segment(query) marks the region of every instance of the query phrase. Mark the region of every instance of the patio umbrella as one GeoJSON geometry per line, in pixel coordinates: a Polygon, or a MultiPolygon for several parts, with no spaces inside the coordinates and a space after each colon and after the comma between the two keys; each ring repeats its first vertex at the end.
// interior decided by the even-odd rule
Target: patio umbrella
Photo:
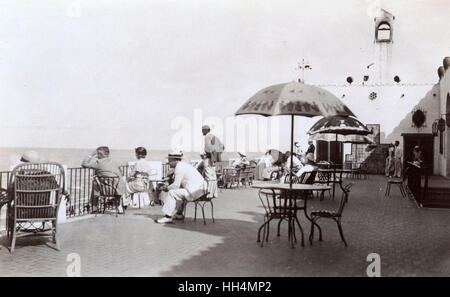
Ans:
{"type": "MultiPolygon", "coordinates": [[[[257,114],[265,116],[287,115],[291,115],[291,140],[290,151],[292,156],[293,151],[294,131],[294,115],[309,117],[320,116],[328,117],[336,115],[347,116],[353,116],[353,114],[347,106],[341,102],[338,98],[328,91],[318,87],[298,82],[290,82],[267,87],[259,91],[246,102],[234,115],[257,114]]],[[[293,159],[291,156],[291,169],[293,166],[293,159]]],[[[290,184],[292,187],[292,178],[290,184]]]]}
{"type": "Polygon", "coordinates": [[[367,135],[373,133],[366,126],[354,117],[350,116],[332,116],[330,117],[323,118],[316,122],[307,133],[311,135],[322,133],[329,133],[345,135],[367,135]]]}
{"type": "Polygon", "coordinates": [[[342,116],[338,115],[324,118],[315,123],[307,133],[313,138],[317,140],[322,137],[330,140],[326,140],[331,142],[332,135],[336,136],[335,137],[335,141],[338,142],[338,134],[341,138],[341,142],[356,143],[365,143],[374,144],[369,138],[364,136],[373,133],[366,126],[354,117],[350,116],[342,116]],[[320,134],[328,136],[315,136],[320,134]]]}
{"type": "MultiPolygon", "coordinates": [[[[374,145],[375,143],[373,140],[368,137],[364,135],[356,135],[352,134],[346,135],[339,134],[325,133],[316,133],[318,134],[311,135],[308,140],[315,141],[325,141],[329,142],[334,141],[345,143],[358,144],[367,144],[374,145]]],[[[357,149],[356,151],[356,160],[357,158],[357,149]]]]}
{"type": "Polygon", "coordinates": [[[328,141],[326,142],[336,141],[344,143],[359,144],[376,144],[373,140],[366,136],[362,135],[347,135],[337,134],[327,133],[323,133],[321,134],[315,134],[310,136],[308,140],[315,141],[328,141]]]}

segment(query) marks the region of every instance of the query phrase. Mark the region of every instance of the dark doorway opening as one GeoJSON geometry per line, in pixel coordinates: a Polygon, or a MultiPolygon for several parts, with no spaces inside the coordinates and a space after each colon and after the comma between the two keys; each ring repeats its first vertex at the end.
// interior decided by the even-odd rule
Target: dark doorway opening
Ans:
{"type": "Polygon", "coordinates": [[[434,138],[432,134],[402,134],[404,141],[403,149],[404,155],[404,162],[412,161],[413,155],[413,148],[417,145],[421,148],[423,155],[424,163],[427,167],[429,169],[428,173],[430,176],[433,172],[434,154],[434,138]]]}
{"type": "Polygon", "coordinates": [[[329,161],[333,163],[334,164],[342,165],[343,163],[343,144],[339,142],[331,141],[333,142],[321,141],[317,141],[317,156],[316,160],[319,161],[329,161]]]}

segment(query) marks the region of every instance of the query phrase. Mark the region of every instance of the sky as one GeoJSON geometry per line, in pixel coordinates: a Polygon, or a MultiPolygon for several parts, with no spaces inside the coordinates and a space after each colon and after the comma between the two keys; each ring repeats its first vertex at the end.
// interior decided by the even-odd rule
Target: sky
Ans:
{"type": "MultiPolygon", "coordinates": [[[[391,67],[408,82],[435,83],[438,79],[436,71],[445,56],[450,56],[450,0],[393,0],[389,1],[347,0],[174,0],[137,1],[97,0],[39,1],[3,0],[0,4],[0,108],[3,112],[0,118],[0,147],[53,147],[88,148],[103,145],[124,149],[142,145],[152,149],[169,149],[177,132],[177,120],[191,123],[184,131],[191,133],[190,140],[201,136],[198,127],[208,116],[225,121],[249,98],[261,89],[270,85],[297,80],[302,74],[297,68],[303,57],[313,68],[305,73],[305,82],[313,84],[341,84],[350,75],[358,77],[373,59],[373,8],[377,4],[395,15],[395,57],[391,67]],[[203,118],[194,120],[195,110],[200,110],[203,118]]],[[[305,139],[304,133],[317,119],[298,118],[295,137],[305,139]]],[[[290,137],[287,119],[280,118],[280,141],[285,145],[290,137]]]]}

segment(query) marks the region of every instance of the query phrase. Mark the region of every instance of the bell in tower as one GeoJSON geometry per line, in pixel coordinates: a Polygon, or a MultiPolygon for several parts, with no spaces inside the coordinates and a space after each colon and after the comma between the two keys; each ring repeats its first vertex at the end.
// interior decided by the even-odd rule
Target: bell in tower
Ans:
{"type": "Polygon", "coordinates": [[[383,9],[379,8],[376,14],[374,19],[375,25],[374,44],[375,48],[375,56],[377,76],[379,83],[385,83],[391,80],[391,64],[392,58],[394,21],[395,17],[390,13],[383,9]]]}

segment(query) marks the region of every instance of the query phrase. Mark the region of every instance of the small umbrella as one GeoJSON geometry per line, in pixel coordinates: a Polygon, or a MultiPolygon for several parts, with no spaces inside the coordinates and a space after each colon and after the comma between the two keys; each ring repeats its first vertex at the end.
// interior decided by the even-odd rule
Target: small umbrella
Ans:
{"type": "MultiPolygon", "coordinates": [[[[356,135],[352,134],[346,135],[339,134],[325,133],[316,133],[318,134],[311,135],[308,140],[315,141],[325,141],[329,142],[334,141],[345,143],[358,144],[366,144],[375,145],[375,143],[372,139],[367,136],[363,135],[356,135]]],[[[357,149],[356,151],[356,160],[357,158],[357,149]]]]}
{"type": "Polygon", "coordinates": [[[328,133],[323,133],[321,134],[315,134],[310,136],[308,140],[315,141],[328,141],[326,142],[336,141],[344,143],[359,144],[375,144],[375,142],[367,136],[361,135],[351,135],[353,134],[348,135],[336,134],[328,133]]]}
{"type": "MultiPolygon", "coordinates": [[[[296,115],[308,117],[321,116],[327,117],[336,115],[349,116],[353,116],[353,114],[347,106],[341,102],[338,98],[328,91],[318,87],[297,82],[289,82],[291,83],[278,84],[262,89],[249,99],[234,115],[257,114],[265,116],[286,115],[291,115],[291,143],[290,150],[292,155],[293,151],[294,129],[294,116],[296,115]]],[[[293,158],[291,158],[291,169],[293,166],[293,158]]],[[[292,178],[290,184],[292,187],[292,178]]]]}
{"type": "Polygon", "coordinates": [[[365,125],[355,118],[350,116],[334,116],[321,119],[313,125],[307,133],[311,135],[322,133],[329,133],[345,135],[367,135],[373,133],[365,125]]]}
{"type": "MultiPolygon", "coordinates": [[[[369,143],[373,144],[373,141],[366,137],[366,138],[360,137],[373,133],[365,125],[355,118],[351,116],[343,117],[345,116],[337,116],[327,117],[322,119],[315,123],[307,133],[308,134],[315,138],[320,138],[320,136],[316,136],[314,135],[324,134],[328,135],[333,133],[335,136],[335,141],[338,142],[338,135],[343,137],[343,140],[348,136],[348,141],[344,141],[341,142],[362,143],[369,143]]],[[[330,139],[331,136],[324,136],[322,137],[330,139]]]]}

